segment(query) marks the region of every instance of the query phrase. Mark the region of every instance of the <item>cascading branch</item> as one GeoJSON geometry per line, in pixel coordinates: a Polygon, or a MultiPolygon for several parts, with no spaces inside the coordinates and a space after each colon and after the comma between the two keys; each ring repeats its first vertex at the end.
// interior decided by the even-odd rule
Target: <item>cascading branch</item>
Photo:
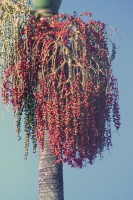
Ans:
{"type": "MultiPolygon", "coordinates": [[[[108,38],[105,24],[91,19],[86,23],[79,17],[64,14],[56,15],[50,18],[42,18],[29,12],[27,24],[23,26],[23,23],[19,23],[17,38],[11,41],[11,37],[7,40],[11,42],[14,41],[18,45],[14,45],[15,56],[8,59],[12,53],[12,45],[7,44],[8,51],[2,51],[2,58],[6,57],[7,61],[2,63],[2,85],[1,90],[3,102],[7,104],[12,104],[17,121],[17,128],[19,137],[20,135],[21,116],[23,112],[25,116],[25,130],[26,134],[25,149],[25,159],[28,154],[29,139],[32,138],[33,148],[35,152],[37,145],[37,139],[42,152],[45,147],[44,142],[45,129],[49,131],[50,145],[52,153],[57,156],[57,163],[61,161],[67,163],[73,167],[82,167],[88,163],[92,164],[99,153],[102,156],[103,149],[111,147],[111,120],[112,118],[117,131],[120,126],[120,120],[118,100],[118,94],[117,81],[112,73],[111,62],[115,55],[115,46],[113,43],[112,56],[108,49],[108,38]]],[[[9,35],[3,35],[2,40],[9,35]]],[[[91,16],[91,13],[84,14],[91,16]]]]}
{"type": "MultiPolygon", "coordinates": [[[[12,67],[17,65],[20,61],[21,56],[21,52],[18,51],[19,47],[19,40],[22,35],[20,37],[20,33],[21,29],[25,29],[27,25],[28,20],[29,16],[30,18],[34,12],[31,8],[29,0],[5,0],[1,2],[0,3],[0,9],[1,13],[0,20],[0,38],[1,44],[0,48],[1,62],[2,69],[1,80],[1,89],[3,98],[3,102],[6,104],[13,101],[13,99],[12,94],[14,97],[15,90],[19,90],[19,85],[21,81],[17,76],[16,72],[10,76],[11,74],[9,73],[13,73],[13,69],[11,70],[12,67]]],[[[23,111],[19,109],[17,109],[13,107],[14,113],[17,119],[17,125],[18,139],[22,138],[21,137],[19,133],[20,133],[20,126],[21,116],[23,111]]],[[[36,137],[34,133],[32,136],[33,143],[35,143],[36,139],[35,140],[36,137]]],[[[25,131],[28,132],[27,128],[25,124],[25,131]]],[[[29,140],[27,136],[26,137],[26,141],[28,142],[29,140]]],[[[26,107],[25,110],[25,116],[27,116],[26,111],[26,107]]],[[[33,149],[35,152],[36,146],[35,148],[35,144],[33,149]]],[[[22,39],[25,40],[27,36],[25,34],[25,38],[22,39]]],[[[27,150],[27,146],[26,144],[26,148],[27,150]]],[[[27,112],[29,112],[28,109],[27,112]]]]}

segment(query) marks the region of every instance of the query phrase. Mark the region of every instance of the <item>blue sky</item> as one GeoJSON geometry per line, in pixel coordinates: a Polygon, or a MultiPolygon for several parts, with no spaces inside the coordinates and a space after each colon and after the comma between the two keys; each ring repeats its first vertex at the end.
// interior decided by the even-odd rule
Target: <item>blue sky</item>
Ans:
{"type": "MultiPolygon", "coordinates": [[[[97,159],[94,164],[83,169],[72,169],[65,165],[64,168],[64,182],[65,200],[120,200],[133,200],[133,127],[132,129],[133,121],[133,77],[133,24],[132,20],[133,16],[133,1],[131,0],[123,1],[125,0],[109,0],[111,1],[103,0],[84,0],[80,1],[74,0],[63,0],[62,7],[61,5],[60,13],[67,13],[72,14],[75,10],[79,13],[86,11],[92,12],[94,19],[100,20],[118,29],[121,39],[116,35],[114,39],[118,45],[116,58],[113,64],[113,70],[115,75],[118,79],[120,95],[121,120],[122,124],[119,134],[114,133],[112,138],[113,146],[110,152],[105,152],[102,160],[97,159]]],[[[24,161],[23,157],[24,153],[24,133],[22,130],[22,140],[18,142],[15,130],[15,126],[11,111],[2,110],[2,106],[0,103],[0,200],[39,200],[38,193],[38,154],[33,155],[30,149],[28,160],[24,161]]]]}

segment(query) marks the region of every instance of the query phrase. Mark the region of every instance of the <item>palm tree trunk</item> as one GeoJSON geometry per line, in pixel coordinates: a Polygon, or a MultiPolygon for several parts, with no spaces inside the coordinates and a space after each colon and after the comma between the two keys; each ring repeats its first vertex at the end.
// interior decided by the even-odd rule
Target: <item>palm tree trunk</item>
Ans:
{"type": "Polygon", "coordinates": [[[43,152],[40,151],[39,162],[39,190],[40,200],[64,200],[63,185],[63,165],[62,163],[56,164],[55,163],[56,158],[51,152],[50,148],[48,135],[48,131],[46,131],[45,138],[45,144],[44,142],[45,148],[43,152]]]}

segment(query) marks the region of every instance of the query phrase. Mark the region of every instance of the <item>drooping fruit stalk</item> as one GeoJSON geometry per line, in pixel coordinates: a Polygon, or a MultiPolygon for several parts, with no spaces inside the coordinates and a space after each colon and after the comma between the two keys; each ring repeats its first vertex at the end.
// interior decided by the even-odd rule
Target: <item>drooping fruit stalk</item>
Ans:
{"type": "MultiPolygon", "coordinates": [[[[25,157],[27,157],[28,151],[29,139],[32,139],[34,152],[36,148],[38,139],[41,151],[45,148],[45,130],[49,129],[50,147],[52,152],[56,157],[56,163],[63,162],[67,163],[73,167],[82,167],[88,163],[92,164],[98,154],[102,155],[103,149],[111,147],[111,119],[112,117],[117,130],[120,126],[120,119],[118,101],[118,94],[117,81],[112,72],[111,63],[114,57],[115,47],[113,44],[112,56],[108,48],[108,37],[105,24],[101,22],[90,19],[86,24],[83,20],[81,16],[78,17],[64,14],[56,15],[50,18],[42,19],[38,16],[32,13],[32,18],[29,13],[27,16],[28,21],[26,25],[19,24],[17,39],[11,41],[15,48],[15,54],[10,53],[12,49],[12,45],[7,45],[10,48],[6,48],[6,43],[2,44],[3,58],[11,57],[8,62],[6,58],[2,64],[2,94],[3,102],[8,103],[12,103],[17,121],[17,128],[19,136],[20,134],[20,124],[22,112],[25,116],[25,123],[26,139],[25,148],[26,150],[25,157]],[[18,41],[14,44],[13,41],[18,41]]],[[[9,32],[5,27],[4,34],[9,32]]],[[[91,13],[84,14],[91,16],[91,13]]],[[[7,36],[9,34],[5,34],[3,38],[7,36]]]]}

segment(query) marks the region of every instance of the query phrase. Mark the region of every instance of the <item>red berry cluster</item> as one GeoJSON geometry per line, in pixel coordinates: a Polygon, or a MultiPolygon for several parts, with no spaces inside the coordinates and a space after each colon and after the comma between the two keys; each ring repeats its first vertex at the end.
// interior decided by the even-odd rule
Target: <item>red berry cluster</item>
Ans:
{"type": "MultiPolygon", "coordinates": [[[[57,162],[65,162],[74,167],[82,167],[89,162],[91,165],[99,153],[101,156],[105,146],[108,150],[111,145],[111,130],[110,126],[112,116],[116,129],[120,128],[120,120],[118,100],[118,95],[117,80],[112,76],[111,63],[112,58],[109,53],[107,43],[106,26],[99,21],[91,20],[86,24],[80,17],[65,15],[61,14],[50,18],[33,17],[29,19],[27,27],[20,30],[18,51],[19,59],[18,63],[10,66],[3,73],[3,83],[2,92],[3,100],[6,104],[10,100],[13,106],[18,119],[17,124],[20,133],[20,126],[21,116],[24,111],[25,117],[25,121],[26,141],[25,145],[26,151],[26,157],[28,152],[29,138],[31,138],[34,146],[34,151],[36,148],[36,137],[40,145],[41,150],[45,149],[44,140],[45,130],[48,130],[49,134],[51,150],[57,157],[57,162]]],[[[91,13],[84,14],[91,17],[91,13]]]]}

